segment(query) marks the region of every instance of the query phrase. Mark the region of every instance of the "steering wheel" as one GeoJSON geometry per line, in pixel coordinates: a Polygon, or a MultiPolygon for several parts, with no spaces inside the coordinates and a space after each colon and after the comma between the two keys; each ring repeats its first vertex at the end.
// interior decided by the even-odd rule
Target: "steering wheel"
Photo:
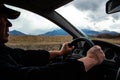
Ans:
{"type": "Polygon", "coordinates": [[[83,45],[79,45],[80,43],[78,42],[84,42],[87,46],[88,44],[89,48],[93,47],[94,45],[94,44],[90,39],[83,37],[81,38],[79,38],[75,39],[69,43],[69,47],[75,46],[74,50],[71,52],[71,54],[64,55],[64,59],[69,58],[80,58],[82,56],[80,55],[84,53],[82,52],[88,52],[85,50],[89,50],[87,49],[83,49],[86,47],[83,45]]]}
{"type": "Polygon", "coordinates": [[[120,80],[120,66],[119,68],[116,76],[116,80],[120,80]]]}

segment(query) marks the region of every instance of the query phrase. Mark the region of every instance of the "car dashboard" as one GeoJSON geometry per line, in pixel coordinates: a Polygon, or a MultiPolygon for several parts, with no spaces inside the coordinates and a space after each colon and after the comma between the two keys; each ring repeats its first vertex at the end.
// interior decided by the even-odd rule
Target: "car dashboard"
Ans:
{"type": "Polygon", "coordinates": [[[102,64],[101,64],[97,66],[96,66],[88,72],[90,80],[119,80],[117,77],[117,76],[120,77],[120,73],[117,71],[119,71],[120,63],[120,46],[118,45],[117,45],[107,42],[99,40],[91,40],[93,41],[95,45],[97,45],[101,46],[101,47],[105,54],[105,59],[102,64]]]}
{"type": "Polygon", "coordinates": [[[100,45],[105,54],[105,60],[110,62],[119,63],[120,61],[120,45],[116,45],[108,42],[98,40],[94,40],[92,41],[96,44],[94,45],[100,45]]]}

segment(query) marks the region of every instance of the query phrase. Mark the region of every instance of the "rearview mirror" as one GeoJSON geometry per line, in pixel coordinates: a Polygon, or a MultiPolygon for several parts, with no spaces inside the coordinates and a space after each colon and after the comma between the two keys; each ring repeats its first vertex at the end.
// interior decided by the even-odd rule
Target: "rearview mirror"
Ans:
{"type": "Polygon", "coordinates": [[[106,13],[109,14],[113,13],[118,12],[120,11],[120,0],[109,0],[106,4],[106,13]]]}

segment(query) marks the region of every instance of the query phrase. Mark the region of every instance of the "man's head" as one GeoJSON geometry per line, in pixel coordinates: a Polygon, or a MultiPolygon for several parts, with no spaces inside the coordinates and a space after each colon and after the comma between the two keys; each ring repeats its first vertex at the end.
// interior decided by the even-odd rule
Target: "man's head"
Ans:
{"type": "Polygon", "coordinates": [[[8,40],[8,35],[9,37],[8,31],[9,33],[9,27],[13,26],[12,25],[8,20],[9,19],[16,19],[20,14],[20,12],[10,9],[6,7],[2,4],[0,4],[0,43],[6,43],[8,40]]]}

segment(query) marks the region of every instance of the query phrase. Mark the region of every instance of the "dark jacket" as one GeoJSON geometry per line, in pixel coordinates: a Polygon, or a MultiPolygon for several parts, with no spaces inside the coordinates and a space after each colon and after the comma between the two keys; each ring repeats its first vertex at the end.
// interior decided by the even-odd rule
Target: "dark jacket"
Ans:
{"type": "Polygon", "coordinates": [[[83,63],[78,61],[74,59],[70,59],[64,62],[60,62],[49,64],[49,52],[44,50],[30,50],[14,49],[8,47],[4,45],[0,45],[0,80],[85,80],[86,73],[85,70],[83,63]]]}

